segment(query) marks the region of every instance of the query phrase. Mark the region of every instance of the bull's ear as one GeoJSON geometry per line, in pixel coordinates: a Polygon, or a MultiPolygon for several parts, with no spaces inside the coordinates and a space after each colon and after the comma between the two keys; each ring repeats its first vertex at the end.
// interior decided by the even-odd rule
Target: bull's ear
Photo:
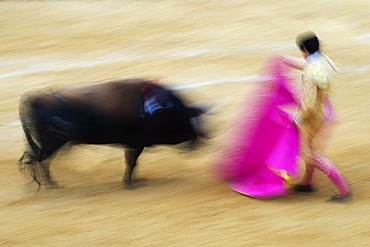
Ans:
{"type": "Polygon", "coordinates": [[[215,114],[214,107],[209,106],[202,104],[204,105],[197,105],[192,108],[196,111],[196,112],[198,116],[201,115],[205,114],[209,114],[211,115],[215,114]]]}
{"type": "Polygon", "coordinates": [[[209,110],[203,107],[197,107],[198,116],[199,115],[207,114],[208,111],[209,110]]]}

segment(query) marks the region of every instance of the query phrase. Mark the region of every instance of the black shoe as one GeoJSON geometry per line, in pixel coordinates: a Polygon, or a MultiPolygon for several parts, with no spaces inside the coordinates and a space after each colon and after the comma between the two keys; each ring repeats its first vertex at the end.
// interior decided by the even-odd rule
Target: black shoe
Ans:
{"type": "Polygon", "coordinates": [[[341,196],[336,195],[331,197],[331,201],[336,202],[338,202],[350,200],[352,199],[352,195],[350,192],[346,194],[341,196]]]}
{"type": "Polygon", "coordinates": [[[313,189],[312,185],[301,185],[297,184],[295,185],[294,185],[292,189],[294,190],[292,191],[299,192],[304,192],[309,193],[314,192],[314,187],[313,189]]]}

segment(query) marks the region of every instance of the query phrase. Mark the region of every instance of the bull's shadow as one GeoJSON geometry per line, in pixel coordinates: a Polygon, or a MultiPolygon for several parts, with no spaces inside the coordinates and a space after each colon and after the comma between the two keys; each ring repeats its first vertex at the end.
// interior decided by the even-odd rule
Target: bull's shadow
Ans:
{"type": "MultiPolygon", "coordinates": [[[[179,161],[175,164],[172,162],[188,154],[184,153],[179,153],[173,156],[167,162],[163,163],[160,157],[154,153],[148,153],[143,159],[150,162],[144,162],[149,166],[136,171],[132,179],[133,185],[128,189],[123,189],[119,174],[123,171],[123,159],[114,154],[112,158],[104,158],[99,157],[92,163],[93,157],[75,160],[73,158],[77,154],[88,156],[89,152],[72,150],[71,153],[63,153],[57,156],[53,161],[54,166],[53,173],[58,179],[58,184],[53,186],[45,185],[38,191],[38,185],[30,180],[24,184],[24,191],[27,191],[37,197],[49,196],[56,193],[60,197],[87,197],[99,194],[114,194],[120,191],[125,195],[138,191],[141,193],[149,193],[154,190],[159,190],[166,191],[172,188],[176,190],[180,189],[190,182],[193,176],[185,172],[191,168],[186,168],[186,162],[179,161]],[[184,174],[180,176],[179,168],[173,169],[168,169],[174,165],[183,169],[184,174]],[[80,170],[75,168],[82,165],[80,170]],[[150,157],[153,155],[157,157],[150,157]]],[[[157,150],[157,153],[165,154],[165,152],[171,150],[157,150]]],[[[105,157],[109,154],[105,152],[105,157]]]]}

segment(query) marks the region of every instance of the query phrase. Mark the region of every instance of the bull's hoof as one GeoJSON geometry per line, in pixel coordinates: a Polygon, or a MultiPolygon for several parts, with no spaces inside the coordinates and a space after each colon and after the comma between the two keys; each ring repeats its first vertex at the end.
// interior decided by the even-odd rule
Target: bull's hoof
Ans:
{"type": "Polygon", "coordinates": [[[149,180],[144,178],[140,178],[138,179],[134,179],[133,182],[136,183],[140,184],[144,184],[149,180]]]}
{"type": "Polygon", "coordinates": [[[38,188],[37,191],[41,190],[42,189],[51,189],[60,188],[60,185],[59,187],[58,183],[51,179],[50,180],[48,179],[43,179],[39,180],[32,180],[34,181],[38,184],[38,188]]]}
{"type": "Polygon", "coordinates": [[[132,190],[142,187],[146,185],[147,179],[135,179],[134,181],[130,182],[124,182],[123,184],[124,188],[128,190],[132,190]]]}
{"type": "Polygon", "coordinates": [[[136,186],[133,184],[131,179],[125,179],[121,182],[123,183],[123,187],[127,190],[131,190],[135,189],[136,186]]]}
{"type": "Polygon", "coordinates": [[[135,188],[135,186],[131,183],[124,183],[123,186],[126,190],[134,190],[135,188]]]}
{"type": "Polygon", "coordinates": [[[55,183],[49,183],[42,185],[47,189],[55,189],[60,188],[62,187],[57,184],[58,183],[53,182],[55,183]]]}

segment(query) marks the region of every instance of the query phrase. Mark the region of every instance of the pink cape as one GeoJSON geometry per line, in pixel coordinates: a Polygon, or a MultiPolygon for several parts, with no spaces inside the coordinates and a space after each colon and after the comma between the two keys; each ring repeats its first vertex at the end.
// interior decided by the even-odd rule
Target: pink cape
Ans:
{"type": "Polygon", "coordinates": [[[256,84],[256,90],[252,96],[253,102],[247,100],[237,120],[231,129],[232,133],[228,136],[228,140],[232,140],[221,151],[216,164],[213,168],[219,178],[228,181],[228,186],[233,190],[246,195],[258,198],[264,198],[284,195],[288,193],[288,189],[285,183],[289,177],[297,177],[298,173],[299,143],[299,131],[297,127],[294,123],[290,114],[281,108],[283,107],[290,106],[297,108],[298,104],[287,77],[286,68],[278,56],[274,56],[267,62],[267,77],[263,82],[256,84]]]}

